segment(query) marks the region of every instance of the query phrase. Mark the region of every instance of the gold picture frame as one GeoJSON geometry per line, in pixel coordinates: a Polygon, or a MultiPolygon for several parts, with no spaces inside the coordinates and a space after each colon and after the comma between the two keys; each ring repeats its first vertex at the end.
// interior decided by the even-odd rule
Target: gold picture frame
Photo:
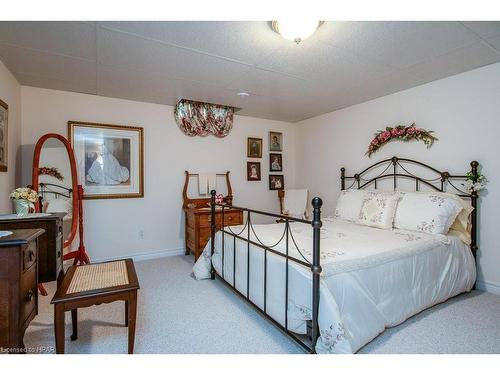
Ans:
{"type": "Polygon", "coordinates": [[[4,101],[0,99],[0,172],[7,172],[8,168],[8,104],[4,102],[4,101]]]}
{"type": "Polygon", "coordinates": [[[261,138],[249,137],[247,139],[247,157],[252,158],[262,158],[263,139],[261,138]]]}
{"type": "Polygon", "coordinates": [[[75,121],[68,121],[68,138],[74,150],[79,178],[79,182],[84,188],[84,199],[105,199],[144,198],[144,129],[140,127],[87,122],[75,121]]]}

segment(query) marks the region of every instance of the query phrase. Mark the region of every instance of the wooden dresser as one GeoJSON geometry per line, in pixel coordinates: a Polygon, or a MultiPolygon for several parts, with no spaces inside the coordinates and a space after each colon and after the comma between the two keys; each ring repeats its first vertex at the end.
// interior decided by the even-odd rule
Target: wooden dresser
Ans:
{"type": "Polygon", "coordinates": [[[57,280],[62,273],[63,267],[63,245],[64,241],[63,234],[63,218],[65,214],[61,213],[53,213],[47,216],[39,217],[28,216],[9,219],[0,219],[0,230],[28,229],[39,228],[44,229],[45,233],[38,239],[39,245],[38,278],[40,283],[43,283],[57,280]]]}
{"type": "MultiPolygon", "coordinates": [[[[192,252],[195,257],[195,261],[200,256],[211,235],[211,216],[210,207],[205,208],[185,208],[185,237],[186,255],[192,252]]],[[[243,223],[243,211],[238,209],[228,208],[224,210],[224,226],[239,225],[243,223]]],[[[216,228],[220,229],[222,225],[222,209],[216,209],[216,228]]]]}
{"type": "Polygon", "coordinates": [[[23,340],[25,331],[31,321],[38,312],[37,270],[38,266],[38,241],[45,231],[41,229],[24,229],[20,230],[12,230],[13,234],[5,237],[0,237],[0,351],[20,352],[25,348],[23,340]]]}

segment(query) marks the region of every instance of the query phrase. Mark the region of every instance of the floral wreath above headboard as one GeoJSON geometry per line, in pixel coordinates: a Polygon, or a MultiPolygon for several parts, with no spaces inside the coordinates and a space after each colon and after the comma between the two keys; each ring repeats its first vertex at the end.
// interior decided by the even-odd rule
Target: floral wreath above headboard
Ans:
{"type": "Polygon", "coordinates": [[[217,137],[222,138],[228,135],[232,129],[233,124],[234,108],[227,106],[181,99],[174,108],[174,114],[176,122],[183,133],[189,136],[200,136],[205,137],[211,134],[217,137]]]}
{"type": "Polygon", "coordinates": [[[386,127],[386,129],[376,132],[368,147],[366,154],[369,158],[383,146],[388,143],[395,140],[406,142],[413,141],[421,141],[429,148],[433,145],[434,141],[438,140],[438,138],[432,134],[435,132],[416,127],[415,122],[409,126],[399,125],[395,127],[386,127]]]}

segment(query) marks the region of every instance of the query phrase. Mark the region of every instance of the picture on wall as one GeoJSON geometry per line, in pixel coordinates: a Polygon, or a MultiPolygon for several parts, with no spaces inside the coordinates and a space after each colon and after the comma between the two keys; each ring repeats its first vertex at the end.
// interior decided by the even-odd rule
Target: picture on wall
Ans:
{"type": "Polygon", "coordinates": [[[269,154],[270,166],[270,171],[273,172],[279,172],[283,171],[283,165],[282,158],[282,154],[272,153],[269,154]]]}
{"type": "Polygon", "coordinates": [[[7,150],[8,142],[8,106],[5,102],[0,99],[0,172],[7,172],[8,162],[8,148],[7,150]]]}
{"type": "Polygon", "coordinates": [[[247,139],[247,157],[254,158],[262,158],[262,148],[263,142],[262,138],[254,138],[250,137],[248,138],[247,139]]]}
{"type": "Polygon", "coordinates": [[[74,150],[80,183],[84,189],[84,199],[129,198],[138,198],[144,196],[143,157],[143,128],[137,127],[68,121],[68,137],[74,150]]]}
{"type": "Polygon", "coordinates": [[[247,162],[247,180],[250,181],[260,181],[261,179],[261,163],[259,162],[247,162]]]}
{"type": "Polygon", "coordinates": [[[283,134],[279,132],[269,132],[269,149],[270,151],[281,152],[283,149],[283,134]]]}
{"type": "Polygon", "coordinates": [[[279,190],[284,189],[284,176],[282,175],[269,175],[269,189],[272,190],[279,190]]]}

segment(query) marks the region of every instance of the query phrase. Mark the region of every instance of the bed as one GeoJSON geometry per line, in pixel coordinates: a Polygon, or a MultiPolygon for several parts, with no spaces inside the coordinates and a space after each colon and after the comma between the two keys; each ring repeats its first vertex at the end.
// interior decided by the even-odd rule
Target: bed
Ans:
{"type": "MultiPolygon", "coordinates": [[[[354,353],[389,327],[395,326],[423,310],[473,288],[476,276],[474,255],[477,249],[476,238],[476,209],[470,215],[470,244],[464,242],[459,233],[452,229],[445,234],[425,233],[402,229],[382,229],[361,225],[334,217],[321,218],[321,200],[316,197],[313,201],[313,220],[309,221],[244,208],[247,217],[245,225],[228,227],[221,223],[212,222],[212,238],[192,270],[197,278],[218,277],[267,317],[307,351],[313,353],[354,353]],[[284,221],[276,224],[253,224],[255,215],[263,215],[284,221]]],[[[413,181],[414,191],[421,191],[422,184],[441,193],[451,187],[460,197],[469,200],[474,209],[477,204],[477,192],[463,192],[458,181],[467,178],[439,171],[418,161],[394,157],[374,164],[356,175],[348,176],[341,170],[341,189],[377,189],[383,180],[391,181],[393,191],[397,191],[400,180],[413,181]],[[432,174],[417,175],[408,165],[424,168],[432,174]],[[376,174],[366,177],[376,169],[376,174]]],[[[477,176],[477,162],[471,162],[471,175],[477,176]]],[[[216,205],[214,201],[211,207],[214,213],[216,205]]]]}
{"type": "Polygon", "coordinates": [[[72,222],[73,218],[72,213],[73,204],[72,199],[73,190],[63,185],[50,183],[40,182],[39,186],[40,206],[43,213],[65,213],[63,220],[63,238],[67,239],[71,232],[72,222]]]}

